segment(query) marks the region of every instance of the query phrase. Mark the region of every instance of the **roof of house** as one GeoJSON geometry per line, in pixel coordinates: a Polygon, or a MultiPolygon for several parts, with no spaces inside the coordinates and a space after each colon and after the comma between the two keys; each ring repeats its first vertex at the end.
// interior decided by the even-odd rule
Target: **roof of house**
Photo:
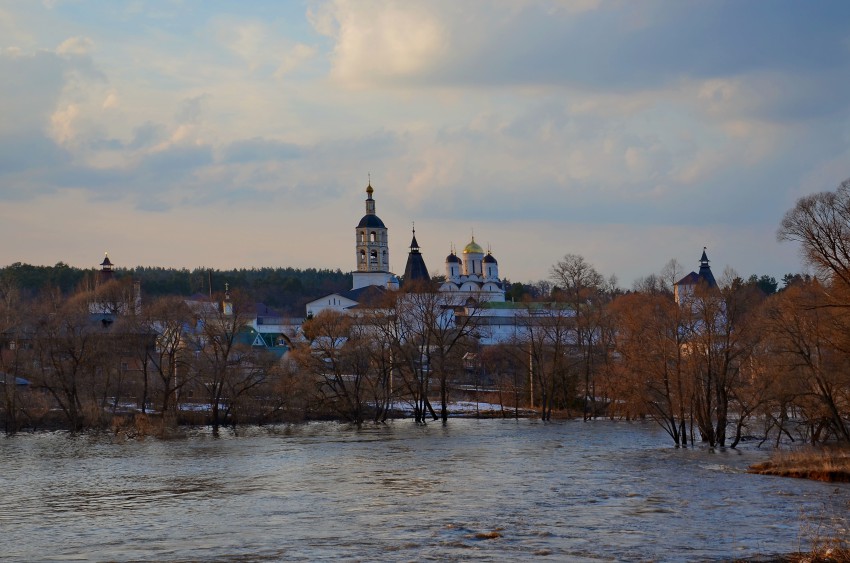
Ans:
{"type": "Polygon", "coordinates": [[[382,286],[371,285],[339,293],[340,296],[362,304],[363,303],[369,304],[381,299],[386,294],[387,289],[382,286]]]}

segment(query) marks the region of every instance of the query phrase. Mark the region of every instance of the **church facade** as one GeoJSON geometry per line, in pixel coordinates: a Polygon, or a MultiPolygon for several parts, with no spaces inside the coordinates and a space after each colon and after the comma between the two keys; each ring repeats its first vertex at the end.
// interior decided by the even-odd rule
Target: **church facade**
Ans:
{"type": "MultiPolygon", "coordinates": [[[[389,270],[389,236],[387,227],[377,214],[373,188],[370,181],[366,189],[365,213],[355,228],[355,253],[356,267],[352,274],[352,290],[319,298],[306,305],[307,318],[312,317],[327,309],[343,312],[348,311],[360,305],[366,295],[372,299],[384,292],[398,290],[403,282],[389,270]]],[[[449,303],[461,305],[471,300],[485,302],[503,302],[505,298],[504,284],[499,278],[498,262],[490,251],[486,253],[475,241],[474,236],[464,249],[461,258],[453,251],[445,260],[445,280],[437,290],[446,296],[449,303]]],[[[403,279],[407,283],[418,281],[427,282],[431,279],[415,235],[414,228],[403,279]]]]}
{"type": "Polygon", "coordinates": [[[439,291],[462,299],[473,298],[478,301],[497,302],[505,302],[505,291],[503,282],[499,278],[498,262],[488,249],[486,256],[481,246],[476,243],[473,235],[471,242],[464,248],[461,260],[453,250],[445,259],[446,281],[440,286],[439,291]]]}

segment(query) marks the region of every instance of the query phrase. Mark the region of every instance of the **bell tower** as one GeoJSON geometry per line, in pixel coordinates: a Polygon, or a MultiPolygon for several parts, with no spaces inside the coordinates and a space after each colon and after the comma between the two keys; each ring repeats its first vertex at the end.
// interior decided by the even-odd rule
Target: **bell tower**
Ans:
{"type": "Polygon", "coordinates": [[[385,285],[390,276],[389,271],[388,232],[384,222],[375,214],[375,201],[373,197],[374,190],[370,180],[366,190],[365,210],[366,212],[355,229],[356,269],[353,273],[353,289],[374,285],[385,285]]]}

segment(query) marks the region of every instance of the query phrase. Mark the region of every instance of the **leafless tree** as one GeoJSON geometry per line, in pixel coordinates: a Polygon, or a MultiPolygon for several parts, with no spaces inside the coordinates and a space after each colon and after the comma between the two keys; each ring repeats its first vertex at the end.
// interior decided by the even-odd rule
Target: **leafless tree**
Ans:
{"type": "Polygon", "coordinates": [[[159,394],[158,409],[166,419],[172,420],[176,418],[179,392],[188,382],[187,373],[192,362],[192,353],[186,346],[187,331],[195,322],[195,317],[182,298],[174,296],[168,296],[155,300],[144,308],[138,319],[139,329],[155,337],[154,345],[139,349],[144,376],[143,409],[148,395],[148,380],[152,379],[159,394]]]}
{"type": "Polygon", "coordinates": [[[529,391],[532,396],[530,402],[532,407],[539,406],[541,420],[550,420],[556,407],[569,408],[575,397],[575,360],[573,352],[575,343],[575,312],[567,302],[554,300],[543,302],[526,302],[522,314],[517,317],[517,340],[514,345],[526,352],[530,381],[529,391]]]}
{"type": "MultiPolygon", "coordinates": [[[[784,382],[779,391],[786,393],[793,390],[793,396],[781,395],[783,411],[789,402],[798,408],[808,425],[807,439],[814,443],[834,438],[850,443],[850,379],[846,367],[850,361],[850,324],[843,310],[820,306],[832,301],[832,297],[816,281],[791,287],[771,298],[767,308],[767,329],[774,357],[777,374],[784,382]]],[[[784,425],[778,424],[780,431],[784,425]]]]}
{"type": "Polygon", "coordinates": [[[360,424],[364,421],[368,408],[367,397],[367,380],[371,371],[369,350],[370,344],[364,325],[351,315],[328,310],[305,322],[303,329],[309,344],[301,348],[296,354],[297,361],[302,368],[317,380],[317,389],[323,404],[353,423],[360,424]]]}
{"type": "MultiPolygon", "coordinates": [[[[822,192],[800,198],[792,209],[787,212],[782,221],[777,235],[778,239],[799,242],[805,259],[821,277],[850,289],[850,178],[841,183],[835,192],[822,192]]],[[[850,302],[843,302],[842,306],[850,306],[850,302]]]]}
{"type": "Polygon", "coordinates": [[[551,268],[551,278],[564,295],[565,299],[572,307],[575,315],[574,332],[574,346],[581,359],[581,368],[584,385],[583,394],[583,416],[585,420],[595,415],[596,409],[593,377],[601,335],[601,323],[605,304],[617,285],[615,277],[610,280],[609,287],[611,291],[607,292],[604,277],[580,255],[567,254],[551,268]]]}
{"type": "Polygon", "coordinates": [[[199,318],[198,331],[189,337],[196,354],[192,369],[199,384],[204,389],[210,410],[210,422],[216,431],[221,424],[234,421],[229,417],[242,396],[262,383],[271,364],[270,359],[262,351],[253,349],[250,343],[244,342],[245,327],[253,315],[253,303],[244,295],[238,292],[219,300],[219,305],[199,318]]]}
{"type": "Polygon", "coordinates": [[[17,379],[22,370],[23,354],[22,346],[25,335],[24,320],[24,304],[21,293],[11,277],[3,275],[0,279],[0,373],[3,377],[2,388],[4,430],[8,433],[15,432],[19,428],[18,413],[20,406],[17,379]]]}
{"type": "Polygon", "coordinates": [[[47,391],[55,400],[72,430],[80,430],[89,425],[102,423],[109,373],[103,370],[99,333],[102,328],[91,322],[87,296],[79,296],[66,302],[58,292],[50,292],[44,295],[36,313],[33,338],[34,354],[39,371],[33,373],[36,386],[47,391]]]}
{"type": "Polygon", "coordinates": [[[676,445],[686,445],[688,441],[686,425],[690,408],[692,387],[686,378],[683,359],[684,337],[682,311],[669,296],[656,293],[643,294],[637,293],[618,298],[612,305],[618,329],[617,349],[621,357],[622,375],[631,385],[622,390],[619,399],[632,402],[637,401],[634,407],[638,412],[647,412],[670,436],[676,445]]]}

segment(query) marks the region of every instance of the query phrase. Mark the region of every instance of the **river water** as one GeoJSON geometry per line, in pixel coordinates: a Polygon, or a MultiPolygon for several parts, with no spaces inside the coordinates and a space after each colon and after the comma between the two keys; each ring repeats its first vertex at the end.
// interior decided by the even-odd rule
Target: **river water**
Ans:
{"type": "Polygon", "coordinates": [[[406,420],[358,429],[333,422],[236,430],[215,438],[207,429],[190,430],[178,439],[121,441],[104,435],[24,434],[0,439],[0,559],[14,561],[294,561],[303,560],[410,561],[431,560],[668,561],[726,560],[754,555],[794,551],[840,527],[850,501],[850,486],[746,474],[745,467],[768,456],[753,446],[723,451],[671,448],[665,435],[650,423],[457,419],[422,427],[406,420]]]}

